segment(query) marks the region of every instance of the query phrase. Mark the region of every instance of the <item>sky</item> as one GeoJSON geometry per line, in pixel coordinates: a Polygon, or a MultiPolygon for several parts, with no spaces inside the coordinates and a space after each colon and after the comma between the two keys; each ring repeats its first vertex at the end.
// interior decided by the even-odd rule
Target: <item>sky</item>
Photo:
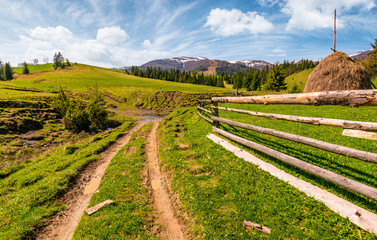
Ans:
{"type": "Polygon", "coordinates": [[[333,42],[333,11],[337,8],[337,50],[350,54],[363,50],[371,49],[370,45],[377,37],[377,0],[211,0],[188,1],[184,0],[70,0],[60,1],[38,0],[0,0],[0,59],[4,62],[9,62],[14,66],[24,61],[29,62],[37,58],[41,64],[44,60],[51,62],[54,54],[59,51],[72,62],[76,62],[105,67],[115,67],[140,65],[150,60],[181,56],[193,57],[198,56],[222,60],[263,60],[273,63],[289,60],[311,59],[315,60],[324,58],[332,52],[333,42]]]}

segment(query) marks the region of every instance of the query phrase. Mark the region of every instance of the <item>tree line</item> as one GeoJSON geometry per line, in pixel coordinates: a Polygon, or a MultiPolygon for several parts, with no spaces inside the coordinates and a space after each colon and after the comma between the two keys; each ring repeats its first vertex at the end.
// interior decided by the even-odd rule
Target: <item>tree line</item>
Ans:
{"type": "Polygon", "coordinates": [[[249,91],[265,90],[266,91],[278,91],[286,89],[284,80],[286,76],[288,76],[296,72],[315,67],[319,63],[309,60],[302,60],[298,62],[293,62],[285,61],[281,64],[277,63],[271,67],[267,67],[261,70],[255,69],[252,68],[246,71],[239,71],[229,75],[225,70],[218,75],[206,75],[183,71],[177,69],[163,70],[159,67],[147,67],[144,69],[133,65],[130,70],[126,70],[126,73],[132,75],[142,77],[183,83],[187,83],[220,87],[224,87],[224,81],[228,84],[233,84],[234,89],[246,88],[249,91]]]}
{"type": "Polygon", "coordinates": [[[159,66],[158,68],[146,67],[146,69],[143,69],[136,66],[132,66],[130,70],[126,70],[126,73],[132,75],[142,77],[162,80],[183,83],[187,83],[203,85],[220,87],[224,87],[224,80],[222,76],[210,75],[204,75],[203,73],[199,74],[183,71],[176,69],[166,70],[162,70],[159,66]]]}

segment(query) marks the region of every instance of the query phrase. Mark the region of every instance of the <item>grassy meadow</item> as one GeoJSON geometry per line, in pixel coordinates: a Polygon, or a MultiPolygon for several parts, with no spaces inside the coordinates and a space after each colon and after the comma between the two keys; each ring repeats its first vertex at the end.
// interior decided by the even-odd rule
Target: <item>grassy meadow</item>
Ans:
{"type": "MultiPolygon", "coordinates": [[[[211,132],[211,125],[197,115],[195,108],[187,108],[177,110],[163,121],[160,127],[160,155],[163,169],[171,174],[171,185],[179,200],[181,209],[185,214],[191,234],[197,239],[375,239],[374,235],[366,232],[330,210],[326,206],[258,168],[254,165],[246,162],[209,140],[206,135],[211,132]],[[257,231],[247,231],[242,224],[243,220],[255,222],[272,229],[272,235],[267,235],[257,231]]],[[[259,153],[252,152],[258,156],[293,173],[293,170],[259,153]]],[[[278,145],[280,150],[285,148],[279,144],[258,136],[257,141],[267,143],[267,145],[278,145]]],[[[253,133],[244,133],[240,134],[241,130],[229,129],[239,135],[256,140],[253,133]]],[[[289,145],[287,150],[304,156],[304,152],[300,153],[300,147],[289,145]]],[[[320,159],[312,158],[327,164],[338,166],[339,162],[333,163],[324,156],[320,159]]],[[[315,183],[324,188],[328,188],[329,183],[315,183]]],[[[312,152],[308,152],[309,157],[313,154],[320,155],[312,152]]],[[[351,169],[343,167],[351,174],[351,169]]],[[[310,178],[304,175],[299,178],[310,178]]],[[[376,211],[371,202],[372,210],[376,211]]],[[[363,170],[369,167],[364,165],[363,170]]],[[[225,116],[224,112],[219,115],[225,116]]],[[[247,118],[243,117],[238,120],[247,118]]]]}
{"type": "MultiPolygon", "coordinates": [[[[163,114],[174,111],[162,121],[159,127],[161,168],[171,177],[171,186],[179,208],[178,215],[187,222],[189,235],[195,239],[374,239],[375,235],[364,231],[330,210],[323,204],[237,157],[205,137],[211,130],[211,126],[197,115],[194,106],[198,97],[233,93],[232,89],[178,83],[130,76],[120,71],[79,64],[65,69],[52,70],[52,65],[29,66],[31,74],[21,74],[23,68],[15,68],[16,80],[0,82],[0,239],[33,239],[38,231],[54,213],[65,208],[57,200],[70,186],[73,180],[86,165],[99,158],[99,153],[134,125],[135,119],[114,114],[112,118],[122,124],[116,128],[97,133],[72,133],[65,130],[60,117],[55,115],[49,104],[61,86],[69,96],[78,99],[86,99],[96,87],[105,96],[110,108],[121,110],[150,109],[163,114]],[[272,229],[271,236],[255,231],[247,231],[242,224],[243,220],[259,223],[272,229]]],[[[152,225],[153,213],[147,188],[143,183],[142,173],[145,159],[145,137],[151,125],[147,125],[132,136],[132,141],[117,153],[107,170],[99,189],[90,202],[91,206],[110,198],[116,202],[91,216],[83,215],[73,239],[156,239],[152,225]]],[[[341,156],[296,143],[222,124],[222,128],[233,133],[364,183],[377,188],[376,165],[341,156]]],[[[306,136],[366,151],[376,152],[376,141],[342,136],[342,129],[325,126],[318,126],[259,118],[220,110],[220,117],[306,136]]],[[[374,107],[355,108],[338,106],[254,105],[220,104],[224,106],[255,111],[317,117],[323,117],[377,122],[374,107]]],[[[260,158],[300,178],[310,182],[377,214],[377,204],[361,196],[287,165],[256,151],[240,146],[260,158]]],[[[295,85],[300,89],[304,85],[311,69],[287,77],[288,91],[295,85]]]]}

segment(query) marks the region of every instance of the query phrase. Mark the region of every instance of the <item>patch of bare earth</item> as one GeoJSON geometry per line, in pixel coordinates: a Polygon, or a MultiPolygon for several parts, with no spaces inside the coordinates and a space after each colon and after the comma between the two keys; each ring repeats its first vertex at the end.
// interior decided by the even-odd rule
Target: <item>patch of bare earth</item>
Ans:
{"type": "Polygon", "coordinates": [[[216,61],[212,60],[210,61],[210,65],[207,70],[208,71],[206,71],[202,74],[207,75],[216,75],[217,63],[216,61]]]}
{"type": "Polygon", "coordinates": [[[121,148],[129,142],[131,137],[132,133],[142,127],[146,123],[139,123],[134,127],[128,133],[120,138],[106,150],[100,154],[101,158],[100,159],[89,164],[79,175],[75,180],[71,189],[59,200],[66,206],[65,210],[58,213],[49,221],[47,227],[41,230],[37,237],[39,239],[45,240],[46,239],[66,240],[71,239],[82,215],[88,206],[91,198],[98,188],[105,171],[111,160],[121,148]]]}
{"type": "Polygon", "coordinates": [[[167,177],[164,173],[160,171],[159,162],[158,139],[157,130],[159,122],[155,121],[146,142],[146,154],[147,158],[146,163],[146,174],[147,180],[150,184],[154,211],[156,216],[155,225],[159,226],[158,233],[160,238],[170,240],[188,239],[187,233],[187,228],[177,215],[177,211],[174,204],[172,194],[170,193],[169,182],[167,177]]]}

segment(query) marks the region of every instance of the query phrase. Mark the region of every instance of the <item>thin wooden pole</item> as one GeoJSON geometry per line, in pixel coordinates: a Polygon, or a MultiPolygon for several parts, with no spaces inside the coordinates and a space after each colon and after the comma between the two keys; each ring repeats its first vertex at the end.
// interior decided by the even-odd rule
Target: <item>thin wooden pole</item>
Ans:
{"type": "Polygon", "coordinates": [[[227,102],[232,103],[263,104],[291,104],[314,105],[337,105],[360,106],[377,106],[377,90],[374,89],[370,90],[350,90],[340,91],[318,92],[307,93],[291,94],[286,94],[268,95],[258,96],[236,97],[213,97],[212,100],[214,102],[219,102],[223,103],[227,102]]]}
{"type": "MultiPolygon", "coordinates": [[[[239,113],[248,114],[253,116],[262,117],[268,118],[276,120],[283,120],[303,123],[317,125],[323,125],[339,127],[346,129],[351,129],[369,131],[377,131],[377,123],[369,122],[354,121],[337,119],[322,118],[306,117],[290,115],[286,115],[269,113],[257,112],[238,109],[229,108],[225,107],[216,107],[220,110],[235,112],[239,113]]],[[[214,105],[212,108],[216,108],[214,105]]]]}
{"type": "Polygon", "coordinates": [[[336,9],[334,9],[334,42],[333,51],[336,52],[336,9]]]}
{"type": "MultiPolygon", "coordinates": [[[[219,113],[217,108],[215,107],[218,107],[218,103],[217,102],[213,102],[214,109],[213,107],[214,112],[215,113],[213,113],[215,117],[219,117],[219,113]]],[[[219,122],[218,121],[214,121],[214,123],[215,127],[219,128],[220,126],[219,122]]]]}
{"type": "Polygon", "coordinates": [[[343,176],[304,161],[288,155],[259,144],[245,139],[230,133],[215,127],[212,127],[213,131],[230,139],[261,152],[266,154],[275,158],[298,168],[312,174],[316,176],[327,180],[345,188],[360,194],[373,200],[377,201],[377,189],[343,176]]]}
{"type": "Polygon", "coordinates": [[[200,110],[204,111],[210,114],[213,114],[213,112],[203,107],[200,106],[196,107],[200,110]]]}
{"type": "Polygon", "coordinates": [[[208,118],[204,116],[198,111],[198,113],[197,111],[198,115],[207,121],[213,124],[214,121],[213,120],[208,118]]]}
{"type": "Polygon", "coordinates": [[[377,163],[377,154],[343,146],[330,143],[298,135],[284,132],[272,129],[241,123],[234,121],[222,118],[212,116],[211,118],[213,121],[217,121],[245,129],[281,138],[300,143],[314,147],[331,152],[353,158],[368,162],[377,163]]]}

